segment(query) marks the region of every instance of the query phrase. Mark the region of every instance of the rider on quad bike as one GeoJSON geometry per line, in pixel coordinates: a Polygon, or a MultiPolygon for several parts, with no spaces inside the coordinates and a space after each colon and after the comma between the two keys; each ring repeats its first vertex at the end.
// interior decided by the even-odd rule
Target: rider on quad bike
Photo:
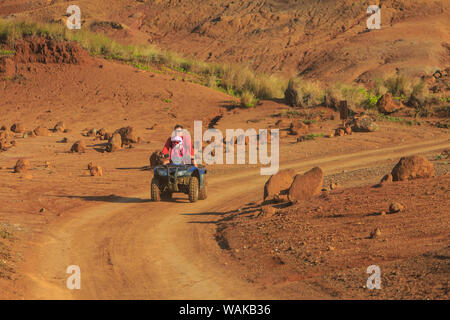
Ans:
{"type": "Polygon", "coordinates": [[[194,152],[189,134],[185,132],[182,126],[176,125],[173,136],[167,140],[162,153],[164,155],[163,164],[154,167],[154,174],[151,182],[150,193],[152,201],[168,200],[172,199],[172,193],[183,193],[188,195],[190,203],[199,200],[205,200],[207,197],[207,181],[206,175],[207,171],[205,167],[201,165],[196,165],[194,161],[194,152]]]}
{"type": "Polygon", "coordinates": [[[174,132],[173,136],[168,138],[161,153],[164,155],[165,160],[163,162],[163,166],[170,163],[179,164],[195,164],[194,155],[194,151],[190,137],[185,131],[183,127],[177,124],[174,128],[174,132]]]}

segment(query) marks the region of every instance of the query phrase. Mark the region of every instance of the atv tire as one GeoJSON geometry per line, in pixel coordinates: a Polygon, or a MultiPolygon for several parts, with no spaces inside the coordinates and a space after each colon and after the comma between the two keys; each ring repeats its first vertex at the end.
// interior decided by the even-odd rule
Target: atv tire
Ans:
{"type": "Polygon", "coordinates": [[[152,201],[157,202],[161,200],[161,193],[158,185],[156,180],[154,179],[152,179],[151,186],[151,199],[152,201]]]}
{"type": "Polygon", "coordinates": [[[161,193],[161,199],[167,201],[171,201],[172,199],[172,192],[168,191],[164,191],[166,192],[161,193]]]}
{"type": "Polygon", "coordinates": [[[192,202],[192,203],[197,201],[199,197],[199,181],[197,177],[192,177],[190,178],[189,187],[189,201],[192,202]]]}
{"type": "Polygon", "coordinates": [[[205,200],[207,197],[207,180],[205,175],[203,178],[204,179],[202,188],[200,186],[199,195],[198,199],[201,200],[205,200]]]}

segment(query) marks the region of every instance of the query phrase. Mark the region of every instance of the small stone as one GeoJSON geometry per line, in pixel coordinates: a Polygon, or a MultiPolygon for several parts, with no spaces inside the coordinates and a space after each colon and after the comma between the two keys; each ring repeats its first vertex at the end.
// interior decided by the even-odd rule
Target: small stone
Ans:
{"type": "Polygon", "coordinates": [[[376,229],[371,232],[370,237],[372,239],[379,237],[381,234],[381,229],[377,227],[376,229]]]}
{"type": "Polygon", "coordinates": [[[99,166],[92,166],[90,170],[90,175],[93,176],[102,176],[103,174],[102,168],[99,166]]]}
{"type": "Polygon", "coordinates": [[[42,213],[46,211],[46,209],[45,208],[41,208],[39,212],[42,213]]]}
{"type": "Polygon", "coordinates": [[[390,213],[396,213],[404,210],[404,206],[401,204],[397,202],[393,202],[392,204],[391,202],[389,209],[390,213]]]}

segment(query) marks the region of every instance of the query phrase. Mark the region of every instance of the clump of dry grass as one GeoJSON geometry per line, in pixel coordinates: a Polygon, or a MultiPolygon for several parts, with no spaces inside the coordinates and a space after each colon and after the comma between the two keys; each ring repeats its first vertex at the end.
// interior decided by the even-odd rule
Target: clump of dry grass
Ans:
{"type": "Polygon", "coordinates": [[[340,83],[337,83],[327,88],[326,93],[326,102],[328,106],[337,107],[340,101],[346,100],[349,106],[355,108],[363,106],[368,97],[367,92],[364,87],[360,86],[349,85],[340,83]]]}
{"type": "Polygon", "coordinates": [[[288,104],[292,106],[299,106],[307,108],[313,107],[321,104],[324,102],[325,92],[324,90],[318,82],[296,78],[291,78],[288,83],[287,89],[285,92],[285,99],[288,104]]]}
{"type": "Polygon", "coordinates": [[[255,96],[252,92],[248,91],[244,91],[241,95],[240,102],[241,102],[241,106],[245,108],[252,108],[256,105],[257,101],[256,97],[255,96]]]}
{"type": "Polygon", "coordinates": [[[171,51],[161,50],[151,45],[124,45],[104,35],[91,32],[84,29],[78,30],[69,30],[61,24],[48,24],[33,22],[0,20],[0,42],[5,43],[12,47],[18,39],[31,36],[45,37],[58,40],[76,41],[93,55],[101,55],[107,58],[123,61],[147,70],[150,64],[160,64],[177,71],[196,74],[203,77],[208,86],[221,88],[232,95],[239,96],[245,93],[248,97],[250,91],[258,99],[269,99],[282,97],[285,84],[284,80],[264,74],[256,73],[249,68],[236,65],[212,63],[208,63],[183,57],[171,51]]]}

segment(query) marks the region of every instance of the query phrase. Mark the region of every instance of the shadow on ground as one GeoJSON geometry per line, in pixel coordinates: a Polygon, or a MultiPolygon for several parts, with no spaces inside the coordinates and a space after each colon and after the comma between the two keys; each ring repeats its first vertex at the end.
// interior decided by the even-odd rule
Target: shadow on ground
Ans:
{"type": "Polygon", "coordinates": [[[124,197],[115,195],[99,196],[79,196],[74,195],[70,196],[58,196],[61,197],[72,199],[81,199],[87,201],[107,202],[112,203],[142,203],[149,202],[152,200],[148,199],[144,199],[132,197],[124,197]]]}

